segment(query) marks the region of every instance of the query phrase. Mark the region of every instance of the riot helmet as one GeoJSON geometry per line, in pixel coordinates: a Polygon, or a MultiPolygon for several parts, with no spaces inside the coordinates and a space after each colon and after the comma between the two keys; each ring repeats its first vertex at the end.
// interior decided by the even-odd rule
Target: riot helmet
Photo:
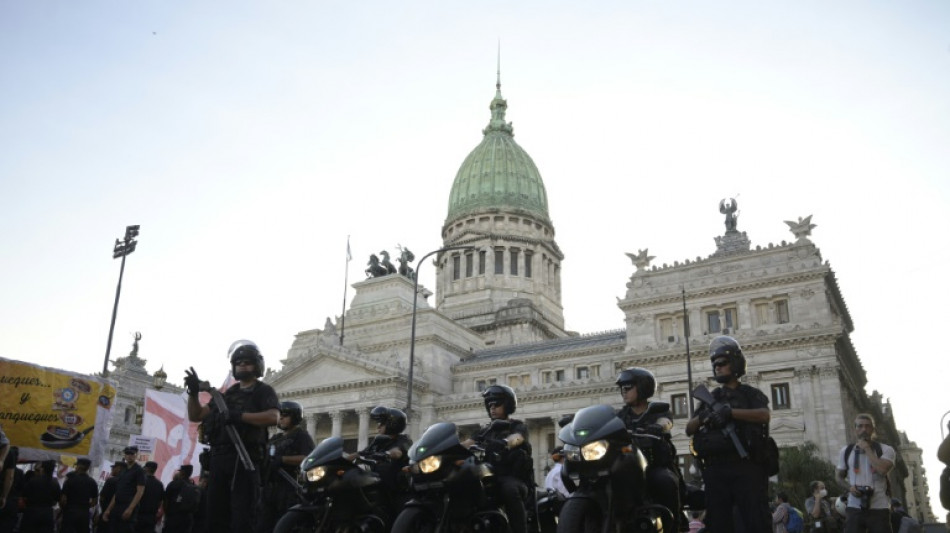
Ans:
{"type": "Polygon", "coordinates": [[[280,403],[279,408],[280,415],[282,416],[286,415],[290,417],[292,426],[298,426],[302,420],[302,408],[299,403],[290,401],[285,401],[280,403]]]}
{"type": "MultiPolygon", "coordinates": [[[[715,337],[711,342],[709,348],[710,360],[713,364],[717,359],[725,357],[736,380],[746,373],[746,360],[739,344],[733,337],[724,335],[715,337]]],[[[717,376],[714,369],[713,374],[717,382],[721,383],[725,383],[730,380],[729,376],[717,376]]]]}
{"type": "Polygon", "coordinates": [[[253,376],[259,378],[263,376],[264,372],[264,359],[258,347],[254,342],[247,340],[237,340],[229,348],[228,353],[232,369],[232,373],[237,380],[241,380],[253,376]],[[250,359],[254,361],[255,368],[254,373],[250,375],[245,372],[238,373],[236,366],[237,362],[246,359],[250,359]]]}
{"type": "Polygon", "coordinates": [[[637,400],[645,400],[653,396],[656,390],[656,379],[653,373],[644,368],[638,367],[633,367],[621,371],[617,378],[616,383],[619,388],[625,385],[631,385],[635,387],[637,391],[637,400]]]}
{"type": "Polygon", "coordinates": [[[395,408],[388,408],[384,406],[377,406],[372,409],[370,413],[370,418],[378,424],[384,424],[385,433],[388,435],[397,435],[403,432],[407,425],[407,418],[404,412],[395,408]]]}
{"type": "Polygon", "coordinates": [[[490,414],[490,403],[501,401],[504,407],[506,416],[510,416],[515,413],[517,406],[517,398],[513,389],[507,386],[495,384],[488,387],[482,394],[486,410],[490,414]]]}

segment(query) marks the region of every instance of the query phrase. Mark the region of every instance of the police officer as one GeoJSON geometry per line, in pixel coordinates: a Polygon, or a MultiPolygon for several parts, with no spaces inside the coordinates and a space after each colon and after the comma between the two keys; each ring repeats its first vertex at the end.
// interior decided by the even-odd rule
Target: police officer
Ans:
{"type": "Polygon", "coordinates": [[[211,448],[210,477],[207,493],[208,502],[207,516],[208,528],[212,533],[225,532],[250,532],[254,530],[255,514],[260,496],[260,468],[267,439],[267,427],[277,424],[279,417],[279,401],[273,388],[259,379],[264,374],[264,359],[257,345],[247,340],[237,340],[227,350],[233,375],[238,382],[231,386],[223,395],[228,410],[226,414],[219,412],[215,403],[200,405],[198,398],[200,381],[193,368],[186,372],[185,385],[188,392],[188,418],[194,422],[201,421],[211,448]],[[256,469],[250,470],[244,467],[226,428],[227,424],[234,427],[256,469]]]}
{"type": "Polygon", "coordinates": [[[147,461],[144,466],[146,477],[145,489],[139,507],[138,515],[135,528],[136,533],[154,533],[157,521],[157,517],[162,505],[164,494],[164,486],[155,476],[158,466],[157,462],[151,461],[147,461]]]}
{"type": "Polygon", "coordinates": [[[54,517],[53,506],[59,501],[61,490],[59,483],[52,477],[57,463],[51,460],[40,462],[32,477],[26,481],[22,490],[22,496],[25,506],[20,527],[20,533],[46,533],[54,531],[54,517]]]}
{"type": "Polygon", "coordinates": [[[120,476],[125,471],[127,466],[124,461],[113,463],[110,473],[110,477],[105,480],[99,495],[99,513],[95,520],[97,525],[96,530],[100,533],[112,533],[112,524],[104,520],[102,515],[109,506],[116,492],[117,483],[120,476]]]}
{"type": "Polygon", "coordinates": [[[678,523],[681,515],[680,502],[680,491],[681,483],[679,471],[676,462],[676,452],[670,433],[673,424],[668,403],[648,401],[656,392],[656,378],[648,369],[637,367],[633,367],[620,372],[616,381],[625,405],[616,414],[634,435],[647,435],[637,439],[637,444],[649,460],[646,473],[649,492],[655,501],[670,510],[674,519],[671,530],[679,531],[678,523]]]}
{"type": "Polygon", "coordinates": [[[299,502],[297,495],[296,481],[300,464],[314,448],[314,443],[310,435],[301,427],[302,417],[302,407],[296,402],[286,401],[280,403],[280,415],[278,426],[281,432],[276,434],[267,442],[265,459],[262,471],[263,487],[257,531],[264,533],[271,533],[280,517],[291,507],[299,502]]]}
{"type": "Polygon", "coordinates": [[[194,521],[194,514],[198,507],[200,500],[200,492],[191,479],[193,472],[193,465],[181,465],[165,489],[163,506],[165,513],[163,533],[191,533],[194,521]]]}
{"type": "Polygon", "coordinates": [[[377,473],[386,488],[383,495],[389,518],[393,520],[408,498],[408,479],[404,477],[403,468],[408,465],[408,451],[413,442],[404,432],[407,426],[407,415],[401,410],[384,406],[375,406],[370,413],[370,419],[377,424],[377,433],[364,449],[357,454],[353,454],[348,457],[353,461],[358,455],[376,460],[373,471],[377,473]]]}
{"type": "Polygon", "coordinates": [[[139,505],[144,494],[146,479],[145,470],[135,461],[139,450],[136,446],[127,446],[123,451],[124,461],[127,467],[125,471],[119,476],[116,482],[116,490],[111,502],[103,514],[102,519],[111,523],[111,532],[116,533],[134,533],[137,515],[139,511],[139,505]]]}
{"type": "Polygon", "coordinates": [[[759,459],[767,438],[770,415],[767,397],[759,390],[738,381],[746,373],[746,360],[737,341],[729,336],[717,336],[710,344],[709,350],[714,379],[722,385],[711,392],[718,405],[715,409],[703,404],[686,426],[687,435],[693,436],[693,446],[703,465],[706,501],[706,529],[711,533],[756,533],[770,531],[772,526],[768,497],[768,477],[765,464],[759,459]],[[733,442],[723,429],[734,422],[734,431],[748,456],[743,458],[733,442]]]}
{"type": "Polygon", "coordinates": [[[76,460],[75,470],[68,475],[63,485],[60,504],[62,512],[62,520],[61,533],[90,533],[90,510],[95,507],[99,492],[98,484],[87,474],[91,463],[90,459],[82,457],[76,460]]]}
{"type": "Polygon", "coordinates": [[[512,533],[525,533],[527,529],[527,521],[525,503],[529,486],[533,486],[533,468],[531,456],[531,446],[528,440],[528,428],[523,421],[509,418],[517,409],[517,398],[512,388],[502,385],[492,385],[483,392],[484,404],[491,421],[470,439],[463,443],[466,447],[472,444],[477,444],[484,447],[495,474],[501,499],[508,517],[512,533]]]}
{"type": "Polygon", "coordinates": [[[17,467],[19,447],[9,445],[2,466],[2,475],[0,475],[0,533],[7,533],[13,531],[17,521],[19,512],[18,504],[23,478],[23,472],[17,467]]]}

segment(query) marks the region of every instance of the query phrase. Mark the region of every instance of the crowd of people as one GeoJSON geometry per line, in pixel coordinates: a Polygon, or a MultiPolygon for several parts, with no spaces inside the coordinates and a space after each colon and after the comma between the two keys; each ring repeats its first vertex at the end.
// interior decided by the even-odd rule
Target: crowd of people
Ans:
{"type": "MultiPolygon", "coordinates": [[[[272,532],[283,514],[300,500],[299,466],[316,446],[302,425],[302,407],[293,401],[280,402],[273,388],[261,380],[265,364],[259,348],[250,341],[236,341],[228,351],[235,383],[215,400],[203,405],[197,398],[205,386],[193,369],[186,371],[187,410],[190,420],[202,423],[202,434],[209,447],[196,479],[194,465],[182,464],[166,487],[156,478],[157,462],[137,463],[138,448],[127,446],[100,490],[89,474],[90,460],[79,457],[61,487],[54,477],[57,463],[44,460],[26,473],[16,467],[18,454],[0,429],[0,487],[0,532],[153,533],[159,526],[163,532],[272,532]],[[269,436],[272,425],[280,430],[269,436]]],[[[652,436],[640,449],[647,460],[645,475],[650,501],[671,510],[673,521],[668,530],[696,533],[914,532],[914,522],[899,500],[891,498],[887,475],[895,463],[895,449],[876,440],[874,417],[858,413],[853,424],[854,443],[841,448],[835,465],[843,496],[833,499],[823,481],[812,481],[801,511],[780,491],[770,503],[768,478],[777,472],[777,449],[768,432],[770,415],[766,394],[742,381],[747,362],[737,340],[722,335],[711,342],[708,355],[718,384],[684,427],[702,474],[703,492],[697,501],[684,480],[670,433],[674,422],[667,403],[652,401],[658,382],[646,368],[627,368],[615,379],[623,404],[615,413],[630,433],[652,436]]],[[[495,474],[499,500],[513,533],[528,532],[527,506],[535,490],[532,454],[527,423],[511,417],[518,411],[515,390],[503,385],[490,385],[482,394],[489,421],[461,445],[485,450],[495,474]]],[[[407,416],[399,409],[378,405],[370,414],[378,432],[366,448],[346,459],[370,458],[389,496],[385,503],[396,513],[407,499],[403,474],[412,442],[406,434],[407,416]]],[[[563,502],[577,489],[564,470],[564,449],[556,448],[551,455],[553,466],[544,479],[544,488],[563,502]]],[[[940,459],[950,463],[950,436],[940,447],[940,459]]]]}

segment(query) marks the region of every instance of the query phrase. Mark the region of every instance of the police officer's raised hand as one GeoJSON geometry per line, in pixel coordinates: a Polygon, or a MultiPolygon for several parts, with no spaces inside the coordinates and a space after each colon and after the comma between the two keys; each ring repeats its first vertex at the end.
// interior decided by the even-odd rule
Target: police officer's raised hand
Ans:
{"type": "Polygon", "coordinates": [[[199,392],[200,380],[196,372],[193,367],[190,367],[190,370],[185,370],[186,376],[184,380],[185,386],[189,395],[192,396],[197,396],[199,392]]]}

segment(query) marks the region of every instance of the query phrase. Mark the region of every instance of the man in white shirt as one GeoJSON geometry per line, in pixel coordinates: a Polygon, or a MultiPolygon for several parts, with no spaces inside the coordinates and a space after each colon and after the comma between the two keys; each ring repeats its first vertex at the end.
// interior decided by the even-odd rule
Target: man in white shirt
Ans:
{"type": "Polygon", "coordinates": [[[895,460],[895,451],[891,446],[875,441],[874,420],[871,415],[863,413],[856,416],[854,424],[856,443],[845,447],[840,451],[836,469],[839,482],[849,490],[846,514],[845,533],[887,533],[891,532],[890,517],[890,497],[888,493],[887,473],[893,468],[895,460]]]}
{"type": "Polygon", "coordinates": [[[570,497],[570,492],[566,487],[561,476],[564,459],[563,451],[560,447],[552,451],[551,458],[555,463],[545,478],[544,487],[548,490],[554,490],[565,498],[570,497]]]}

